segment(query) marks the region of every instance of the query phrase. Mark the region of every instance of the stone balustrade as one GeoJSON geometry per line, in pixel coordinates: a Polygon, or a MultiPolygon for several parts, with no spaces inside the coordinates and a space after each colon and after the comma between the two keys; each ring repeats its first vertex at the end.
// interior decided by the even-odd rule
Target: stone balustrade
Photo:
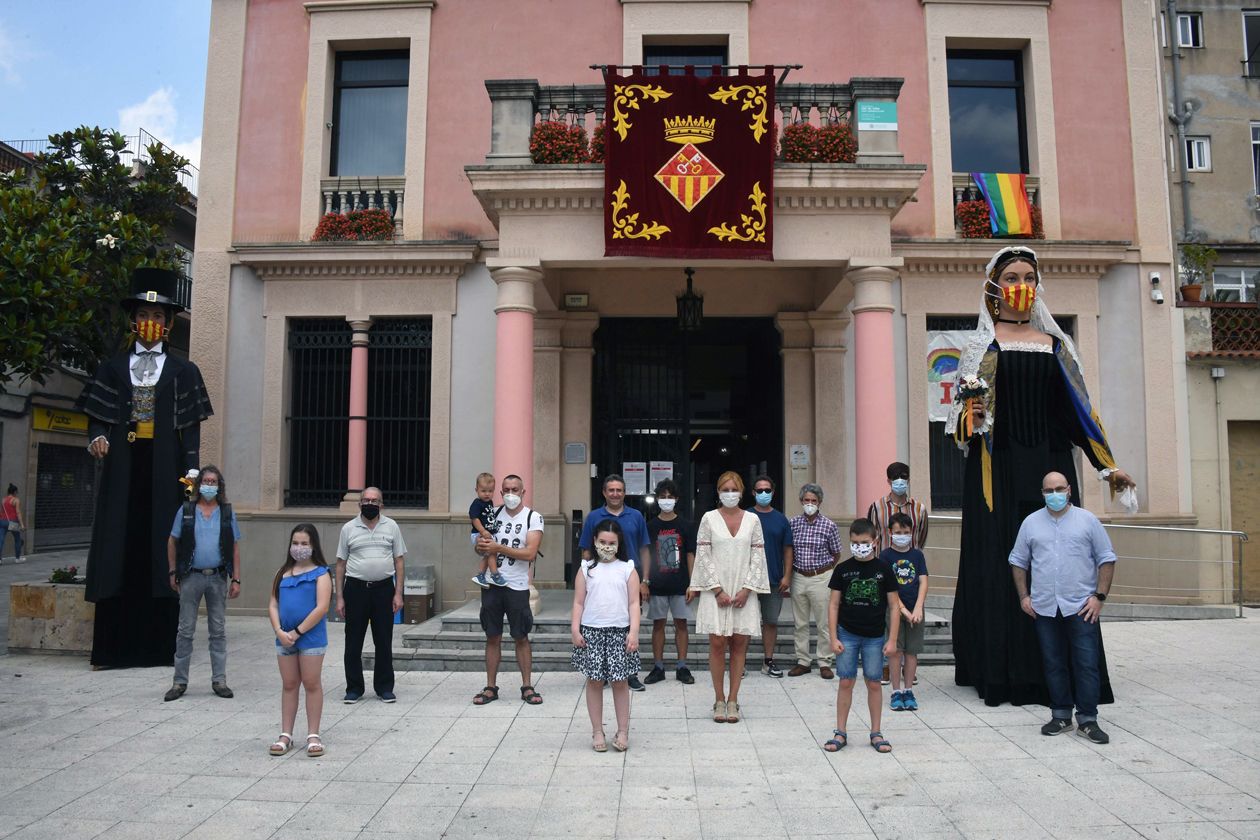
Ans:
{"type": "MultiPolygon", "coordinates": [[[[982,200],[983,197],[969,173],[953,173],[953,183],[954,207],[963,201],[982,200]]],[[[1025,181],[1025,189],[1030,205],[1039,206],[1040,191],[1038,175],[1027,175],[1025,181]]]]}
{"type": "Polygon", "coordinates": [[[394,222],[395,236],[401,236],[405,193],[405,178],[401,176],[385,177],[366,177],[348,176],[321,179],[321,215],[332,213],[346,214],[353,211],[382,209],[389,212],[394,222]]]}

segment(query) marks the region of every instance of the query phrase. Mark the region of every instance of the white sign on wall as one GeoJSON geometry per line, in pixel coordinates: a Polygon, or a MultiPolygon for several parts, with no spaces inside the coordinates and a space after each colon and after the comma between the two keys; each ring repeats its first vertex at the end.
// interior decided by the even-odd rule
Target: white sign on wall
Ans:
{"type": "Polygon", "coordinates": [[[641,496],[647,494],[647,462],[622,462],[622,475],[625,481],[625,491],[627,495],[636,495],[641,496]]]}
{"type": "Polygon", "coordinates": [[[669,479],[673,479],[673,461],[651,461],[649,464],[649,482],[648,487],[653,492],[660,481],[669,479]]]}

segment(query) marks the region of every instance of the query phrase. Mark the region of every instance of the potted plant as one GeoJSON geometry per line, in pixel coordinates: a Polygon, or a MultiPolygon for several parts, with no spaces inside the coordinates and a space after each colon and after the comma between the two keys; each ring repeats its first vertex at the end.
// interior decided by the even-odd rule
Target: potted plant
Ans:
{"type": "Polygon", "coordinates": [[[1218,255],[1217,251],[1209,246],[1192,243],[1185,243],[1180,247],[1181,261],[1180,269],[1181,281],[1180,291],[1183,301],[1196,302],[1203,300],[1203,286],[1207,281],[1218,255]]]}

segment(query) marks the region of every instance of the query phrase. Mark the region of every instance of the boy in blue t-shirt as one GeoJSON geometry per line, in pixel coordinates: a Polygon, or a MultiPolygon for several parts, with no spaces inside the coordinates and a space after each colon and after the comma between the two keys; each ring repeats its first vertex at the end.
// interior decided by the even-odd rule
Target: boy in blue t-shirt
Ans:
{"type": "MultiPolygon", "coordinates": [[[[496,517],[497,512],[493,504],[493,498],[496,482],[492,473],[484,472],[477,476],[475,487],[477,496],[470,505],[469,514],[471,528],[470,539],[475,551],[478,537],[484,536],[497,542],[494,535],[497,529],[496,517]]],[[[484,555],[477,551],[480,562],[478,572],[471,580],[483,588],[487,588],[491,585],[506,586],[506,582],[498,567],[498,556],[494,551],[484,555]]]]}
{"type": "Polygon", "coordinates": [[[918,704],[912,689],[917,668],[918,658],[924,647],[924,606],[929,584],[928,571],[925,557],[920,550],[912,547],[914,523],[909,515],[898,512],[889,517],[890,545],[879,557],[892,568],[898,584],[900,632],[897,637],[897,651],[889,656],[889,670],[892,687],[890,707],[893,711],[918,711],[918,704]],[[904,659],[904,691],[902,689],[904,659]]]}

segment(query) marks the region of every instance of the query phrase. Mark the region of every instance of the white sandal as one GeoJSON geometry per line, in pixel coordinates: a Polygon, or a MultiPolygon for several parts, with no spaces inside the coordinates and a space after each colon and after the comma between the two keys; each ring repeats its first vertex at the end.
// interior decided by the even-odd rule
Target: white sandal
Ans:
{"type": "Polygon", "coordinates": [[[319,757],[323,755],[325,750],[321,737],[318,733],[314,733],[307,736],[306,754],[310,757],[319,757]]]}
{"type": "Polygon", "coordinates": [[[281,733],[277,740],[270,746],[269,751],[272,756],[284,756],[292,747],[292,737],[290,733],[281,733]],[[285,739],[283,742],[281,739],[285,739]]]}

